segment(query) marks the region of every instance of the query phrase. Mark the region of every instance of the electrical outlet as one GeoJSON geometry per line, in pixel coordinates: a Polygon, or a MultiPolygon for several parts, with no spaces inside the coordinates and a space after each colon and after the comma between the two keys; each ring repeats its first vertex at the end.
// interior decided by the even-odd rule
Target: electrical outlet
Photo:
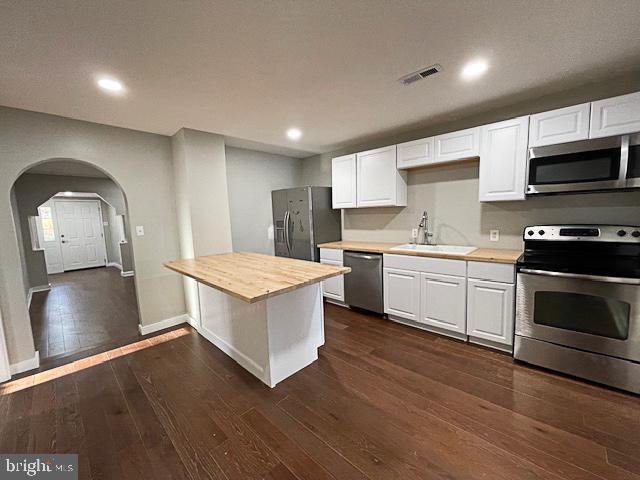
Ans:
{"type": "Polygon", "coordinates": [[[274,226],[270,224],[267,230],[267,237],[269,240],[273,240],[274,238],[274,226]]]}
{"type": "Polygon", "coordinates": [[[499,230],[495,229],[496,230],[490,230],[490,241],[494,242],[498,242],[499,241],[499,237],[500,235],[499,230]]]}
{"type": "Polygon", "coordinates": [[[144,236],[145,234],[144,230],[144,226],[139,225],[137,226],[136,227],[136,235],[139,236],[144,236]]]}
{"type": "Polygon", "coordinates": [[[415,240],[417,238],[418,234],[418,230],[417,228],[413,228],[411,232],[411,238],[415,240]]]}

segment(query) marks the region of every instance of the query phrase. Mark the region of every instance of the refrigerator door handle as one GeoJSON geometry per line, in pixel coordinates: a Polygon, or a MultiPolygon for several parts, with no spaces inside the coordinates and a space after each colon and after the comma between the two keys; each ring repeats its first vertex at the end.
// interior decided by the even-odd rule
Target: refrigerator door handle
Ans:
{"type": "Polygon", "coordinates": [[[291,255],[291,247],[290,243],[289,234],[290,229],[289,227],[290,213],[288,210],[285,212],[284,221],[284,230],[285,244],[286,244],[289,255],[290,257],[291,255]]]}

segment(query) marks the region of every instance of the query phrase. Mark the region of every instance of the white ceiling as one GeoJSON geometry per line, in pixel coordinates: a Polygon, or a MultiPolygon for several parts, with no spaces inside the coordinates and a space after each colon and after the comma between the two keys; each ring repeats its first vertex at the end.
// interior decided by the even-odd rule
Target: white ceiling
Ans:
{"type": "Polygon", "coordinates": [[[640,10],[638,0],[397,0],[300,1],[286,0],[161,0],[69,0],[43,1],[5,0],[0,4],[0,104],[168,135],[184,127],[219,133],[250,142],[275,146],[273,150],[303,156],[308,152],[328,152],[360,139],[496,100],[502,97],[541,88],[548,93],[627,72],[640,65],[640,10]],[[441,63],[444,71],[432,78],[405,88],[396,81],[398,77],[432,63],[441,63]],[[469,59],[485,57],[491,66],[484,78],[471,83],[459,79],[459,71],[469,59]],[[128,92],[119,98],[98,91],[93,79],[102,73],[122,79],[128,92]],[[305,135],[298,143],[289,141],[284,134],[291,125],[301,128],[305,135]]]}

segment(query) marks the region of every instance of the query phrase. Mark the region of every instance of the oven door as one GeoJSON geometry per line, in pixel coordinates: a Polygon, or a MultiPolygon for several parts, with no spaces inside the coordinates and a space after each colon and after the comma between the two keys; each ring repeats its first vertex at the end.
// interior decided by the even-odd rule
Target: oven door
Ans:
{"type": "Polygon", "coordinates": [[[551,272],[521,268],[517,276],[516,335],[523,336],[560,345],[630,360],[640,363],[640,279],[632,279],[582,275],[560,272],[551,272]]]}

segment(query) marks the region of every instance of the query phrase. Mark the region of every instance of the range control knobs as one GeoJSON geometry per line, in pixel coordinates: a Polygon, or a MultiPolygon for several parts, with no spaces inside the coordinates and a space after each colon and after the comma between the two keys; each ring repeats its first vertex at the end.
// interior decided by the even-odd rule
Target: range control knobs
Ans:
{"type": "Polygon", "coordinates": [[[627,232],[624,230],[619,230],[618,229],[617,234],[619,237],[623,237],[626,236],[627,232]]]}
{"type": "MultiPolygon", "coordinates": [[[[532,230],[530,230],[526,233],[530,236],[532,236],[534,233],[534,231],[532,230]]],[[[640,232],[636,232],[639,234],[640,236],[640,232]]]]}
{"type": "Polygon", "coordinates": [[[636,238],[640,237],[640,231],[636,230],[635,230],[630,234],[635,238],[636,238]]]}
{"type": "Polygon", "coordinates": [[[542,236],[543,234],[544,236],[545,232],[544,230],[540,230],[539,229],[538,234],[542,236]]]}

